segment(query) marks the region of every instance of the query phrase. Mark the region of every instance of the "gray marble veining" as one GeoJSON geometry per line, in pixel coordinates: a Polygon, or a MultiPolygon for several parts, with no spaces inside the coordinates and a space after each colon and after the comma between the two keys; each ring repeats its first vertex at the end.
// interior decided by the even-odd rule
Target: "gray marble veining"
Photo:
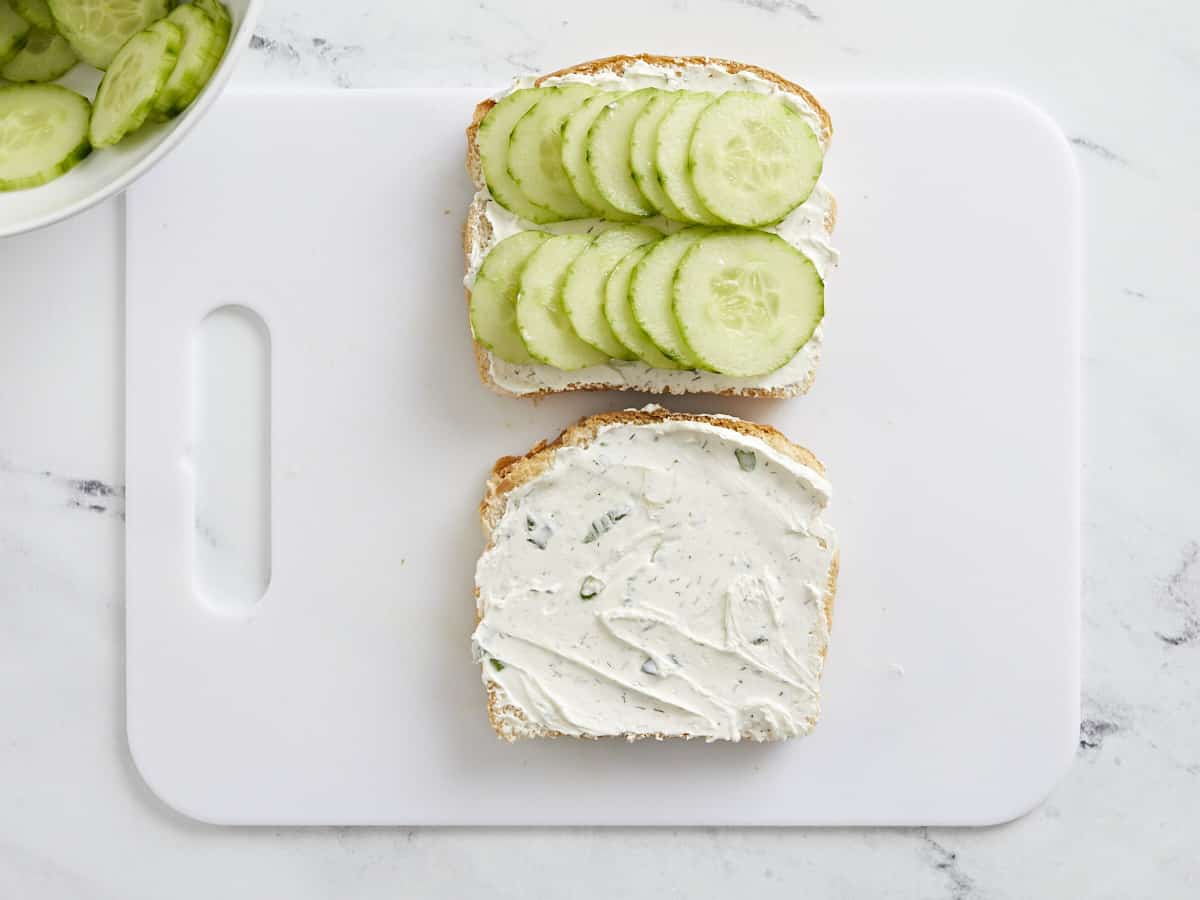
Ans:
{"type": "Polygon", "coordinates": [[[798,14],[810,22],[821,22],[823,17],[807,4],[796,0],[734,0],[739,4],[761,10],[768,13],[789,12],[798,14]]]}
{"type": "Polygon", "coordinates": [[[1071,137],[1070,142],[1075,146],[1094,155],[1103,160],[1126,166],[1130,165],[1129,161],[1107,147],[1085,137],[1071,137]]]}

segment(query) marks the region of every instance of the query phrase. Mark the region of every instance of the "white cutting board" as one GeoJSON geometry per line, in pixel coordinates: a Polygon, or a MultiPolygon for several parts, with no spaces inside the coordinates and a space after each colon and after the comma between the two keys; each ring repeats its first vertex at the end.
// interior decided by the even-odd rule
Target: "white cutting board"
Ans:
{"type": "Polygon", "coordinates": [[[831,517],[842,537],[842,568],[819,727],[806,739],[771,746],[559,741],[501,744],[489,729],[478,669],[470,660],[473,564],[483,545],[476,510],[490,463],[556,432],[583,414],[644,403],[643,395],[576,394],[534,403],[492,395],[476,381],[461,283],[460,227],[471,192],[463,167],[464,129],[479,91],[229,94],[180,150],[128,194],[127,684],[129,741],[138,767],[161,799],[191,817],[228,824],[987,824],[1018,816],[1042,799],[1068,767],[1077,741],[1079,684],[1078,355],[1080,244],[1077,179],[1066,142],[1048,119],[1024,102],[996,91],[821,90],[837,128],[826,179],[841,201],[837,238],[844,259],[828,283],[826,356],[811,396],[783,402],[697,397],[666,400],[671,408],[729,412],[772,423],[825,459],[836,492],[831,517]],[[213,558],[269,546],[271,582],[264,596],[224,604],[213,558]],[[244,304],[262,316],[270,337],[233,326],[200,330],[206,314],[224,304],[244,304]],[[244,415],[213,438],[204,422],[244,415]],[[213,457],[232,460],[229,477],[213,467],[213,457]]]}

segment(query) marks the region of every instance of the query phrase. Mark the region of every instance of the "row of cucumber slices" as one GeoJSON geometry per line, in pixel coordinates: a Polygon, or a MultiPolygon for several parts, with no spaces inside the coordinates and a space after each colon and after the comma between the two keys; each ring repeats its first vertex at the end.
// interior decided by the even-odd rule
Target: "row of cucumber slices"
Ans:
{"type": "Polygon", "coordinates": [[[95,148],[110,147],[149,122],[162,122],[179,115],[192,103],[215,72],[228,43],[233,24],[228,9],[218,0],[197,0],[168,10],[168,0],[0,0],[0,78],[21,83],[0,86],[0,192],[39,186],[67,172],[95,148]],[[63,86],[43,83],[60,78],[80,61],[105,70],[93,102],[63,86]]]}
{"type": "Polygon", "coordinates": [[[694,225],[667,236],[647,224],[619,224],[605,228],[597,234],[550,234],[537,230],[522,231],[499,242],[484,259],[471,291],[470,320],[475,339],[499,358],[516,365],[540,363],[571,371],[613,360],[637,360],[659,369],[703,369],[731,376],[756,376],[771,372],[791,360],[812,335],[824,314],[823,283],[811,260],[772,232],[694,225]]]}
{"type": "Polygon", "coordinates": [[[495,104],[481,123],[477,139],[485,181],[493,198],[511,212],[535,224],[590,217],[623,222],[660,214],[671,220],[694,224],[760,227],[778,222],[808,198],[822,170],[823,147],[806,119],[782,97],[737,91],[722,94],[649,88],[615,93],[584,84],[562,85],[516,90],[495,104]]]}

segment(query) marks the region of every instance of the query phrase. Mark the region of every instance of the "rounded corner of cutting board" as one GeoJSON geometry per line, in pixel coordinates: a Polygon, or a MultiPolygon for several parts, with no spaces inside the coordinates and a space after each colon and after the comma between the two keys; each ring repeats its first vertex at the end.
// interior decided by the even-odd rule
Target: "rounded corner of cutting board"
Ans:
{"type": "Polygon", "coordinates": [[[1076,155],[1072,147],[1071,140],[1051,113],[1035,100],[1007,88],[994,87],[981,90],[981,94],[988,97],[1000,107],[1006,107],[1015,120],[1029,123],[1029,135],[1047,139],[1054,155],[1047,153],[1047,160],[1057,157],[1055,161],[1065,173],[1067,183],[1073,195],[1073,202],[1078,206],[1081,190],[1081,176],[1076,155]]]}
{"type": "Polygon", "coordinates": [[[133,768],[147,790],[160,802],[173,812],[185,818],[206,824],[214,825],[229,824],[221,816],[205,809],[203,802],[189,795],[189,782],[186,778],[178,779],[168,771],[159,767],[161,760],[168,754],[160,754],[144,743],[132,718],[128,716],[126,724],[126,739],[133,768]]]}
{"type": "Polygon", "coordinates": [[[1077,758],[1079,726],[1080,719],[1077,713],[1068,727],[1064,727],[1062,735],[1054,740],[1061,742],[1057,747],[1048,749],[1044,766],[1035,776],[1031,774],[1022,782],[1023,792],[1017,795],[1006,797],[1004,802],[991,809],[981,808],[971,821],[962,823],[976,827],[988,827],[1001,826],[1018,820],[1033,812],[1045,803],[1069,775],[1077,758]]]}

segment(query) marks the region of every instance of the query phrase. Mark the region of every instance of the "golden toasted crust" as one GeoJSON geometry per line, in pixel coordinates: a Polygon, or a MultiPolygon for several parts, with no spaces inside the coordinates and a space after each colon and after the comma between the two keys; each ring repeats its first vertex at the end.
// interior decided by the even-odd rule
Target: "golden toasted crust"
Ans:
{"type": "MultiPolygon", "coordinates": [[[[538,86],[548,79],[573,74],[591,74],[609,72],[620,75],[632,64],[639,61],[662,67],[717,66],[731,73],[750,72],[788,92],[799,96],[812,106],[820,118],[823,139],[827,144],[832,135],[832,124],[828,113],[807,90],[764,68],[716,57],[694,56],[667,56],[642,53],[634,55],[617,55],[582,63],[540,76],[533,83],[538,86]]],[[[550,388],[519,394],[507,390],[496,383],[491,374],[492,356],[479,342],[473,342],[477,367],[482,383],[498,394],[511,397],[532,398],[571,391],[638,390],[620,382],[576,382],[561,388],[550,388]]],[[[466,132],[467,140],[466,168],[475,186],[479,190],[485,186],[477,139],[478,128],[496,101],[487,99],[478,103],[466,132]]],[[[491,225],[484,214],[484,203],[478,201],[471,203],[463,231],[464,258],[468,267],[473,250],[487,245],[492,235],[491,225]]],[[[803,395],[809,391],[815,378],[815,365],[802,382],[771,388],[727,388],[712,393],[723,396],[782,399],[803,395]]],[[[836,222],[837,205],[835,198],[826,217],[825,230],[832,235],[836,222]]],[[[471,293],[467,287],[466,298],[469,305],[471,293]]],[[[660,393],[673,394],[674,390],[666,389],[660,393]]]]}
{"type": "MultiPolygon", "coordinates": [[[[661,407],[638,410],[624,410],[585,417],[566,429],[550,442],[540,441],[521,457],[503,456],[495,462],[480,505],[480,518],[488,550],[493,546],[493,532],[503,516],[510,493],[544,473],[550,466],[558,449],[568,446],[586,447],[602,428],[618,425],[649,425],[666,421],[688,421],[701,422],[762,440],[774,449],[823,475],[825,470],[821,461],[806,448],[792,442],[774,427],[744,420],[700,414],[673,413],[661,407]]],[[[562,737],[560,733],[529,722],[521,710],[511,705],[501,706],[496,686],[491,681],[487,684],[489,721],[499,737],[508,741],[521,737],[562,737]],[[519,734],[504,725],[505,716],[525,723],[519,734]]],[[[823,606],[831,628],[840,560],[839,552],[834,552],[827,578],[823,606]]],[[[688,739],[690,735],[666,735],[658,733],[620,735],[628,740],[681,738],[688,739]]],[[[476,588],[476,625],[479,621],[478,592],[476,588]]],[[[822,650],[822,659],[826,657],[827,647],[822,650]]]]}

